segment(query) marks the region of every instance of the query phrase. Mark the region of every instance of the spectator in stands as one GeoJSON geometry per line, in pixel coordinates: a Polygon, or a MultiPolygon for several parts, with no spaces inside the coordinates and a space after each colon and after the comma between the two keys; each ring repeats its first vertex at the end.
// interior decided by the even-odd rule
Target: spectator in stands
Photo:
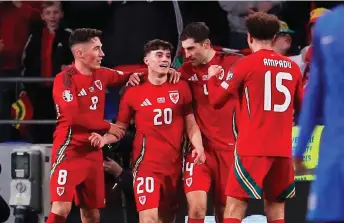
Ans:
{"type": "Polygon", "coordinates": [[[241,49],[248,48],[247,41],[247,30],[245,24],[245,18],[249,15],[257,11],[271,13],[277,15],[281,6],[280,1],[223,1],[219,0],[220,5],[227,14],[228,23],[230,31],[229,38],[229,48],[236,49],[241,49]]]}
{"type": "Polygon", "coordinates": [[[290,27],[284,21],[280,21],[280,30],[278,34],[276,36],[273,43],[273,47],[275,51],[283,55],[287,56],[287,55],[292,43],[292,36],[294,33],[294,31],[288,28],[290,27]]]}
{"type": "MultiPolygon", "coordinates": [[[[0,78],[9,77],[20,77],[22,52],[29,35],[29,31],[30,27],[34,22],[39,20],[39,11],[19,1],[6,1],[4,2],[0,2],[0,78]]],[[[16,83],[8,83],[0,82],[0,119],[6,119],[11,120],[11,104],[16,100],[15,95],[16,83]]],[[[0,125],[0,142],[7,141],[10,139],[12,129],[11,125],[0,125]]]]}
{"type": "MultiPolygon", "coordinates": [[[[71,31],[60,26],[61,19],[63,18],[63,13],[60,1],[47,1],[42,3],[42,10],[41,15],[43,22],[31,30],[31,34],[24,52],[24,67],[25,65],[24,74],[25,77],[53,77],[61,71],[64,67],[72,62],[72,55],[69,46],[68,41],[71,31]]],[[[34,112],[33,117],[35,119],[56,119],[52,94],[52,82],[41,83],[28,83],[24,85],[32,104],[34,112]]],[[[50,125],[33,125],[34,141],[36,143],[51,143],[54,126],[50,125]]]]}

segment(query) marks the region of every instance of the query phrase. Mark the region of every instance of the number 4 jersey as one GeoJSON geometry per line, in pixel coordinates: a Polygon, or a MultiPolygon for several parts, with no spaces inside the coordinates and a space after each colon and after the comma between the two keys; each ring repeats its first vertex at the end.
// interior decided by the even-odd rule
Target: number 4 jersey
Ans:
{"type": "Polygon", "coordinates": [[[241,156],[268,156],[291,157],[292,153],[291,144],[292,135],[293,117],[294,109],[299,112],[302,96],[302,82],[300,70],[297,64],[288,58],[281,55],[271,50],[260,50],[240,60],[231,71],[230,79],[225,81],[220,81],[213,77],[209,80],[208,85],[210,102],[214,105],[221,106],[231,97],[239,93],[240,110],[239,123],[239,133],[237,143],[237,153],[241,156]]]}
{"type": "Polygon", "coordinates": [[[133,170],[135,175],[137,170],[142,171],[149,171],[167,174],[176,172],[176,168],[180,171],[182,159],[181,142],[185,127],[184,120],[185,116],[192,113],[192,96],[188,84],[184,81],[180,81],[176,84],[165,83],[161,85],[154,85],[148,81],[138,86],[132,87],[128,89],[121,100],[117,121],[127,124],[129,124],[132,117],[135,119],[136,133],[133,150],[133,170]]]}

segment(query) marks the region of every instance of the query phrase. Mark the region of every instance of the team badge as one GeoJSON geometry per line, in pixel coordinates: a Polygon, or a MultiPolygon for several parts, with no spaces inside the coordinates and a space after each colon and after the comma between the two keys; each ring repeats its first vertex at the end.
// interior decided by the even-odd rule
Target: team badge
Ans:
{"type": "Polygon", "coordinates": [[[96,87],[100,90],[102,90],[102,84],[100,80],[95,80],[97,81],[94,81],[96,87]]]}
{"type": "Polygon", "coordinates": [[[171,101],[175,104],[177,104],[179,100],[179,92],[177,91],[171,91],[173,92],[169,92],[169,96],[171,101]]]}
{"type": "Polygon", "coordinates": [[[146,203],[146,196],[140,196],[139,199],[140,204],[143,205],[146,203]]]}
{"type": "Polygon", "coordinates": [[[57,187],[57,191],[56,191],[59,196],[62,196],[64,194],[65,188],[63,187],[57,187]]]}
{"type": "Polygon", "coordinates": [[[67,102],[71,102],[73,99],[73,95],[72,95],[70,90],[64,90],[62,95],[63,99],[67,102]]]}
{"type": "Polygon", "coordinates": [[[186,184],[189,188],[192,184],[192,178],[190,177],[191,178],[187,178],[185,181],[186,184]]]}

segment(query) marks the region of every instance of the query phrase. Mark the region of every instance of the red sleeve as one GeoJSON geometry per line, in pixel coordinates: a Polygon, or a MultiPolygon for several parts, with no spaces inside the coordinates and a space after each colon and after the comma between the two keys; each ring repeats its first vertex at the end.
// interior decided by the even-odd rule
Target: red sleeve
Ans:
{"type": "Polygon", "coordinates": [[[59,109],[59,116],[63,116],[70,126],[78,126],[87,129],[91,131],[102,132],[108,131],[110,128],[110,123],[106,121],[101,117],[95,117],[91,119],[84,114],[80,114],[78,111],[78,105],[77,96],[74,85],[73,80],[69,86],[64,82],[65,78],[68,78],[66,72],[60,75],[56,76],[54,81],[53,92],[53,98],[55,103],[59,109]]]}
{"type": "Polygon", "coordinates": [[[186,81],[181,81],[183,86],[184,102],[184,115],[186,116],[193,113],[192,100],[192,94],[189,85],[186,81]]]}
{"type": "MultiPolygon", "coordinates": [[[[303,91],[302,75],[300,69],[294,69],[296,70],[295,72],[297,75],[297,82],[295,91],[294,102],[294,108],[297,116],[300,113],[303,99],[303,95],[304,89],[303,91]]],[[[297,66],[296,63],[295,66],[297,66]]]]}
{"type": "Polygon", "coordinates": [[[247,64],[248,63],[244,61],[246,60],[241,60],[230,70],[226,73],[225,74],[225,79],[224,81],[220,81],[217,77],[214,76],[210,78],[207,84],[208,90],[208,98],[210,103],[215,109],[219,109],[223,107],[227,101],[227,100],[233,96],[237,95],[238,90],[245,78],[246,73],[245,68],[245,64],[247,64]]]}
{"type": "Polygon", "coordinates": [[[134,110],[130,102],[131,102],[132,97],[129,95],[133,94],[130,92],[134,89],[128,88],[121,99],[118,116],[116,121],[126,124],[130,124],[130,121],[134,113],[134,110]]]}
{"type": "Polygon", "coordinates": [[[188,72],[190,64],[189,63],[185,63],[181,65],[177,70],[177,73],[178,71],[181,75],[180,78],[184,80],[188,81],[188,80],[193,74],[193,73],[189,71],[190,72],[188,72]]]}
{"type": "Polygon", "coordinates": [[[124,85],[129,79],[130,75],[134,74],[132,73],[134,72],[124,72],[119,70],[115,70],[107,68],[101,68],[102,75],[104,75],[106,80],[107,86],[113,86],[124,85]]]}

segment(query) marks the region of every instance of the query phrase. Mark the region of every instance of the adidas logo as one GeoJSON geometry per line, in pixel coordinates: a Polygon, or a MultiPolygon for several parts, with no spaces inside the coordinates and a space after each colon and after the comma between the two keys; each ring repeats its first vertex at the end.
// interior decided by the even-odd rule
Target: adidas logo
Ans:
{"type": "Polygon", "coordinates": [[[146,98],[141,105],[143,107],[144,106],[148,106],[152,105],[150,101],[146,98]]]}
{"type": "Polygon", "coordinates": [[[82,89],[79,93],[78,96],[86,96],[87,94],[87,93],[83,87],[82,89]]]}
{"type": "Polygon", "coordinates": [[[198,81],[197,74],[194,74],[194,75],[187,80],[191,81],[198,81]]]}

